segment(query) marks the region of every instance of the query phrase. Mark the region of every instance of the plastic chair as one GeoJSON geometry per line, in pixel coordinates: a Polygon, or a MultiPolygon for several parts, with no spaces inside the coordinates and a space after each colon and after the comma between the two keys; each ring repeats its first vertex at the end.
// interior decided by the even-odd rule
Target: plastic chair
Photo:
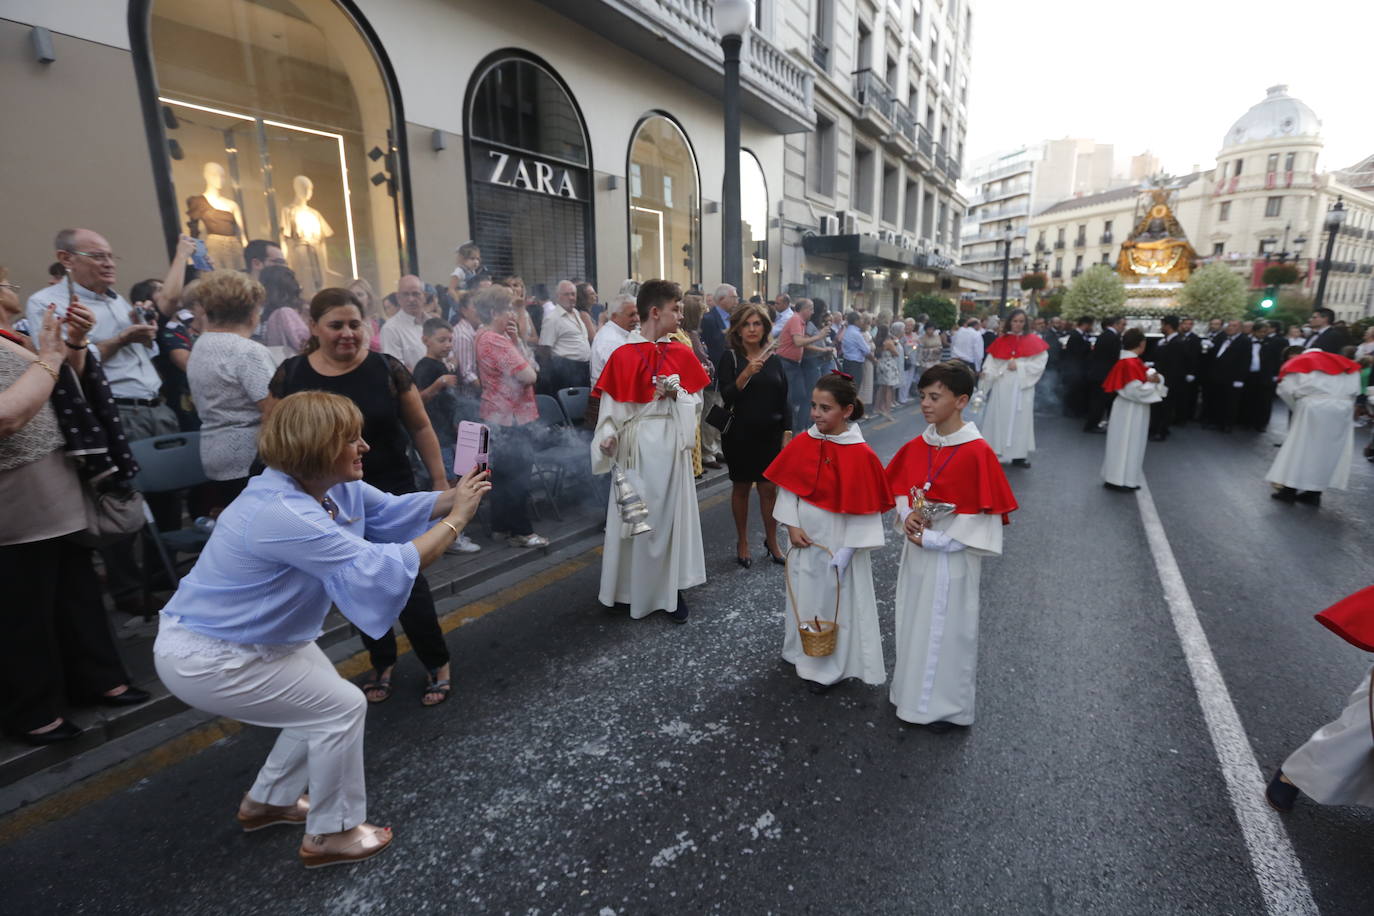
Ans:
{"type": "Polygon", "coordinates": [[[560,389],[557,393],[558,401],[564,412],[574,426],[582,427],[589,403],[590,387],[571,387],[560,389]]]}
{"type": "MultiPolygon", "coordinates": [[[[570,442],[565,439],[557,444],[536,449],[531,473],[542,483],[549,504],[558,520],[562,520],[561,511],[557,501],[562,491],[567,472],[571,469],[580,469],[585,463],[590,474],[590,455],[588,446],[579,441],[570,442]]],[[[574,436],[568,416],[558,401],[547,395],[536,395],[536,402],[539,412],[539,425],[549,430],[559,430],[562,437],[574,436]]]]}
{"type": "MultiPolygon", "coordinates": [[[[141,468],[133,482],[135,488],[146,494],[184,490],[208,482],[201,460],[198,432],[181,432],[130,441],[131,453],[141,468]]],[[[209,539],[209,533],[193,528],[161,532],[145,501],[145,527],[143,531],[156,549],[170,584],[175,589],[180,577],[176,572],[173,556],[178,553],[198,553],[209,539]]],[[[142,574],[143,597],[146,608],[150,590],[150,575],[145,561],[142,574]]]]}
{"type": "Polygon", "coordinates": [[[536,394],[535,398],[541,424],[551,427],[559,427],[569,425],[570,419],[558,400],[548,395],[542,394],[536,394]]]}

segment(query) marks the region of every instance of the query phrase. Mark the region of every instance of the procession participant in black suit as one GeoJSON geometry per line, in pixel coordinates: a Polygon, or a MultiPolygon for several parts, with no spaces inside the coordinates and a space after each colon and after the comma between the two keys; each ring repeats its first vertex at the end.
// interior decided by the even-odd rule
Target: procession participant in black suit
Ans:
{"type": "Polygon", "coordinates": [[[1089,383],[1088,414],[1083,428],[1084,432],[1096,433],[1104,431],[1100,425],[1114,396],[1103,389],[1102,384],[1120,357],[1120,335],[1125,326],[1125,319],[1117,316],[1110,316],[1102,320],[1102,331],[1094,342],[1092,352],[1087,362],[1087,379],[1089,383]]]}
{"type": "Polygon", "coordinates": [[[1276,391],[1278,374],[1281,362],[1281,354],[1286,345],[1286,340],[1273,334],[1271,323],[1266,321],[1256,321],[1250,334],[1249,359],[1240,401],[1239,423],[1244,427],[1261,433],[1267,428],[1276,391]]]}
{"type": "Polygon", "coordinates": [[[1052,393],[1054,397],[1062,397],[1062,377],[1061,373],[1062,349],[1059,330],[1055,325],[1061,320],[1056,317],[1049,322],[1042,318],[1034,318],[1033,327],[1034,331],[1047,345],[1048,359],[1044,379],[1046,384],[1041,386],[1042,391],[1052,393]]]}
{"type": "Polygon", "coordinates": [[[1179,331],[1180,323],[1178,317],[1170,315],[1161,318],[1161,332],[1164,336],[1154,346],[1151,359],[1154,368],[1163,378],[1168,391],[1166,399],[1151,405],[1149,436],[1150,441],[1162,441],[1168,438],[1170,423],[1180,410],[1180,402],[1186,398],[1187,355],[1186,344],[1179,331]]]}
{"type": "Polygon", "coordinates": [[[1309,320],[1309,325],[1314,331],[1313,336],[1306,342],[1304,350],[1316,349],[1340,355],[1345,347],[1352,344],[1349,335],[1344,329],[1334,326],[1336,314],[1329,308],[1322,307],[1314,310],[1309,320]]]}
{"type": "Polygon", "coordinates": [[[1182,340],[1185,357],[1184,376],[1181,392],[1175,402],[1176,411],[1170,424],[1179,426],[1184,425],[1196,416],[1197,405],[1200,388],[1199,384],[1204,354],[1203,340],[1194,330],[1194,320],[1187,316],[1180,316],[1179,336],[1182,340]]]}
{"type": "Polygon", "coordinates": [[[1091,318],[1080,317],[1068,334],[1063,346],[1060,362],[1062,377],[1064,416],[1081,417],[1086,414],[1088,396],[1087,365],[1092,349],[1091,331],[1093,322],[1091,318]]]}
{"type": "Polygon", "coordinates": [[[1204,391],[1204,427],[1229,432],[1238,419],[1240,401],[1251,354],[1248,335],[1243,334],[1240,320],[1233,320],[1227,324],[1226,329],[1214,343],[1204,391]]]}
{"type": "Polygon", "coordinates": [[[1225,322],[1219,318],[1209,319],[1207,331],[1201,338],[1202,357],[1199,365],[1198,380],[1198,389],[1202,402],[1195,413],[1196,417],[1207,427],[1209,409],[1205,403],[1211,380],[1212,366],[1219,346],[1226,338],[1225,322]]]}

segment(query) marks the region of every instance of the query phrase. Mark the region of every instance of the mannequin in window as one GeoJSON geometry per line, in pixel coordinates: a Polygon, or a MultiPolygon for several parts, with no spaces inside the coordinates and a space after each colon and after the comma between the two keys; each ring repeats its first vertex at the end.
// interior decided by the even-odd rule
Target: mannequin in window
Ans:
{"type": "Polygon", "coordinates": [[[302,288],[302,294],[307,298],[329,284],[325,281],[330,272],[328,267],[326,239],[334,233],[322,214],[308,203],[313,194],[313,182],[307,176],[298,175],[292,180],[295,198],[292,204],[283,209],[281,216],[282,235],[289,265],[295,273],[302,288]]]}
{"type": "Polygon", "coordinates": [[[222,191],[228,180],[226,169],[217,162],[207,162],[203,168],[205,188],[202,194],[187,199],[188,230],[192,237],[204,240],[208,254],[217,269],[243,270],[242,212],[237,202],[222,191]]]}

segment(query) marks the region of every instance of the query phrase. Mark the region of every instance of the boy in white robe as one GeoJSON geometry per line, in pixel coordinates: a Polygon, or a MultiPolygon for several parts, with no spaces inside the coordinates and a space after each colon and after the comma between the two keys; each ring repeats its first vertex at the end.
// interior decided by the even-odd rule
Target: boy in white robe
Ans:
{"type": "Polygon", "coordinates": [[[1049,357],[1048,346],[1040,336],[1030,332],[1026,311],[1016,308],[1008,315],[1005,332],[988,347],[980,378],[987,400],[981,423],[983,434],[1002,462],[1024,467],[1030,467],[1029,455],[1035,450],[1034,419],[1035,390],[1046,369],[1049,357]]]}
{"type": "Polygon", "coordinates": [[[819,378],[810,396],[812,427],[792,439],[764,473],[779,489],[773,517],[787,527],[791,549],[788,553],[788,602],[782,658],[792,664],[814,693],[821,693],[850,677],[875,685],[886,681],[877,604],[872,578],[871,550],[884,545],[882,514],[892,507],[882,463],[865,442],[857,422],[864,413],[853,379],[838,371],[819,378]],[[838,622],[834,652],[822,657],[805,655],[797,623],[815,619],[838,622]]]}
{"type": "Polygon", "coordinates": [[[676,623],[686,623],[689,608],[681,591],[705,582],[704,556],[692,463],[700,394],[709,380],[690,348],[667,337],[679,328],[683,296],[677,283],[650,279],[641,286],[636,302],[642,329],[631,333],[626,343],[613,351],[595,385],[600,394],[599,415],[591,443],[593,473],[603,474],[619,464],[646,505],[651,531],[634,536],[622,521],[614,488],[609,496],[599,596],[602,605],[628,604],[632,618],[639,619],[661,609],[676,623]]]}
{"type": "Polygon", "coordinates": [[[1102,473],[1105,488],[1120,491],[1137,491],[1144,482],[1143,461],[1149,430],[1151,405],[1163,401],[1169,392],[1158,373],[1144,365],[1140,358],[1146,347],[1146,338],[1139,329],[1131,328],[1122,335],[1120,358],[1102,384],[1104,391],[1115,394],[1111,408],[1102,473]]]}
{"type": "Polygon", "coordinates": [[[905,539],[896,591],[896,662],[889,696],[900,719],[940,732],[972,724],[974,717],[981,558],[1002,553],[1002,528],[1017,505],[995,453],[972,423],[963,422],[961,414],[974,387],[974,374],[962,363],[951,361],[928,368],[919,381],[921,412],[929,425],[921,436],[902,447],[887,468],[889,491],[896,498],[898,526],[905,539]],[[924,507],[942,503],[954,507],[943,514],[928,516],[924,507]]]}
{"type": "Polygon", "coordinates": [[[1278,393],[1292,413],[1289,431],[1265,479],[1278,488],[1272,498],[1289,503],[1298,502],[1319,505],[1322,490],[1347,488],[1353,443],[1353,405],[1360,391],[1360,365],[1340,355],[1312,349],[1285,361],[1280,371],[1278,393]]]}

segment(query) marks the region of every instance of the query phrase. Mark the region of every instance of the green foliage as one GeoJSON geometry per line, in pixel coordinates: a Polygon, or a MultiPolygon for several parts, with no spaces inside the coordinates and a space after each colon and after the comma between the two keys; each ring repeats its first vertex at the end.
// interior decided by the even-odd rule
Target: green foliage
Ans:
{"type": "Polygon", "coordinates": [[[1273,308],[1266,310],[1260,309],[1257,303],[1248,309],[1245,318],[1261,318],[1280,321],[1287,325],[1302,325],[1309,319],[1312,309],[1311,298],[1295,290],[1280,290],[1276,304],[1273,308]]]}
{"type": "Polygon", "coordinates": [[[1044,273],[1027,273],[1021,278],[1020,285],[1022,290],[1041,290],[1046,289],[1047,279],[1044,273]]]}
{"type": "Polygon", "coordinates": [[[1272,264],[1263,270],[1262,281],[1266,286],[1278,286],[1290,284],[1297,282],[1300,276],[1297,266],[1290,264],[1272,264]]]}
{"type": "Polygon", "coordinates": [[[1074,318],[1083,315],[1100,318],[1119,313],[1126,298],[1126,292],[1121,279],[1110,266],[1098,264],[1090,267],[1072,282],[1064,297],[1062,307],[1074,318]]]}
{"type": "Polygon", "coordinates": [[[904,317],[916,318],[925,313],[936,326],[944,330],[950,330],[956,326],[959,315],[959,309],[955,302],[946,297],[928,293],[920,293],[906,300],[903,309],[904,317]]]}
{"type": "Polygon", "coordinates": [[[1228,320],[1241,318],[1250,297],[1244,280],[1223,263],[1208,264],[1192,274],[1178,294],[1178,299],[1183,311],[1196,319],[1205,320],[1220,318],[1228,320]]]}
{"type": "Polygon", "coordinates": [[[1049,318],[1064,315],[1063,306],[1065,291],[1063,287],[1057,287],[1040,297],[1037,312],[1039,317],[1049,318]]]}

